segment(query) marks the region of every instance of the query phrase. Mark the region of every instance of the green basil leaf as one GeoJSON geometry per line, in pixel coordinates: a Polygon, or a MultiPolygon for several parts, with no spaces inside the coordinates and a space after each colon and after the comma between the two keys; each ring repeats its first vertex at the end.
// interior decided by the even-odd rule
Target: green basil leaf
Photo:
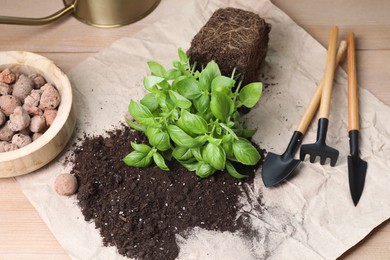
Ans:
{"type": "Polygon", "coordinates": [[[235,124],[236,126],[236,124],[240,124],[240,113],[239,115],[238,111],[234,111],[232,115],[232,118],[235,124]]]}
{"type": "Polygon", "coordinates": [[[132,128],[138,131],[144,132],[145,130],[145,128],[135,122],[128,118],[125,118],[127,124],[132,128]]]}
{"type": "Polygon", "coordinates": [[[198,144],[203,145],[208,139],[208,135],[200,135],[194,138],[200,143],[198,144]]]}
{"type": "Polygon", "coordinates": [[[234,137],[232,135],[228,134],[226,136],[225,134],[222,138],[222,143],[231,143],[233,141],[234,137]]]}
{"type": "Polygon", "coordinates": [[[179,68],[181,65],[180,61],[176,60],[175,59],[172,63],[173,67],[179,69],[179,68]]]}
{"type": "Polygon", "coordinates": [[[169,169],[165,162],[164,158],[163,157],[160,153],[157,152],[153,154],[153,159],[157,166],[161,169],[165,171],[169,171],[169,169]]]}
{"type": "Polygon", "coordinates": [[[195,99],[193,104],[197,111],[198,111],[202,114],[206,114],[208,112],[210,105],[210,98],[208,94],[207,93],[203,93],[199,98],[195,99]]]}
{"type": "Polygon", "coordinates": [[[194,147],[196,148],[191,148],[192,154],[197,161],[203,161],[203,156],[202,158],[200,147],[194,147]]]}
{"type": "Polygon", "coordinates": [[[249,138],[253,136],[256,132],[256,130],[254,129],[244,129],[241,131],[241,135],[240,136],[245,138],[249,138]]]}
{"type": "Polygon", "coordinates": [[[178,162],[182,163],[186,163],[187,164],[197,162],[197,160],[193,157],[189,158],[191,159],[185,160],[181,160],[178,162]]]}
{"type": "Polygon", "coordinates": [[[157,85],[160,86],[163,90],[167,90],[171,89],[171,85],[165,80],[161,82],[157,85]]]}
{"type": "Polygon", "coordinates": [[[262,83],[258,82],[254,82],[247,85],[243,87],[239,93],[239,99],[241,103],[245,106],[249,108],[251,108],[256,105],[260,98],[262,93],[262,83]]]}
{"type": "Polygon", "coordinates": [[[152,155],[149,154],[151,153],[144,153],[137,151],[133,151],[124,158],[123,159],[124,163],[129,166],[138,167],[146,167],[150,165],[152,155]]]}
{"type": "Polygon", "coordinates": [[[217,135],[221,135],[222,133],[222,127],[218,125],[218,126],[215,127],[215,133],[217,133],[217,135]]]}
{"type": "Polygon", "coordinates": [[[161,91],[156,92],[155,94],[157,101],[158,105],[162,108],[166,109],[167,107],[167,97],[165,93],[161,91]]]}
{"type": "Polygon", "coordinates": [[[167,71],[165,75],[165,79],[168,80],[174,80],[180,77],[181,76],[181,72],[179,70],[175,69],[171,69],[167,71]]]}
{"type": "Polygon", "coordinates": [[[216,169],[215,169],[210,165],[204,162],[199,162],[196,171],[196,175],[202,178],[206,178],[212,175],[216,172],[216,169]]]}
{"type": "Polygon", "coordinates": [[[161,77],[155,76],[151,75],[153,76],[149,76],[145,77],[143,82],[144,86],[148,91],[152,92],[156,92],[157,90],[157,84],[158,84],[164,81],[165,79],[161,77]]]}
{"type": "Polygon", "coordinates": [[[229,174],[233,177],[237,179],[241,179],[249,176],[245,175],[244,175],[237,172],[237,171],[232,164],[228,161],[226,163],[226,168],[229,174]]]}
{"type": "Polygon", "coordinates": [[[136,144],[138,143],[131,142],[131,147],[136,151],[143,153],[149,153],[152,148],[149,146],[145,144],[136,144]]]}
{"type": "Polygon", "coordinates": [[[234,139],[238,140],[238,136],[236,134],[231,128],[226,125],[222,123],[219,123],[219,125],[227,131],[234,139]]]}
{"type": "Polygon", "coordinates": [[[183,126],[184,124],[186,129],[188,129],[189,133],[192,134],[203,134],[207,132],[208,131],[207,126],[207,122],[200,116],[193,114],[192,114],[186,110],[182,110],[181,116],[179,120],[183,126]]]}
{"type": "Polygon", "coordinates": [[[253,145],[247,140],[243,138],[238,139],[240,140],[234,140],[233,143],[233,151],[234,155],[238,162],[239,162],[245,165],[254,165],[259,161],[261,157],[259,153],[253,145]]]}
{"type": "Polygon", "coordinates": [[[170,139],[168,133],[158,128],[154,127],[148,127],[147,131],[146,129],[146,134],[148,138],[150,144],[155,147],[159,150],[161,151],[165,151],[167,150],[171,147],[170,144],[170,139]]]}
{"type": "Polygon", "coordinates": [[[149,109],[145,106],[133,100],[132,99],[129,105],[129,111],[130,113],[137,122],[142,125],[150,125],[154,123],[155,122],[154,119],[153,115],[149,109]]]}
{"type": "Polygon", "coordinates": [[[207,139],[208,142],[218,146],[219,145],[222,143],[222,139],[220,138],[214,138],[213,136],[209,135],[208,134],[207,139]]]}
{"type": "Polygon", "coordinates": [[[180,161],[186,161],[192,158],[193,156],[192,150],[189,148],[177,146],[178,147],[175,147],[172,153],[173,157],[177,160],[180,161]]]}
{"type": "Polygon", "coordinates": [[[177,121],[177,126],[178,126],[184,131],[188,134],[190,135],[194,135],[193,134],[187,126],[186,122],[184,121],[182,117],[180,117],[177,121]]]}
{"type": "Polygon", "coordinates": [[[234,109],[234,104],[232,100],[225,94],[220,92],[212,92],[211,95],[210,107],[212,113],[215,117],[223,122],[226,122],[230,115],[233,113],[234,109]]]}
{"type": "Polygon", "coordinates": [[[159,107],[159,105],[157,101],[156,95],[153,93],[147,93],[140,101],[140,103],[148,108],[149,108],[150,111],[153,112],[159,107]]]}
{"type": "Polygon", "coordinates": [[[172,89],[178,91],[179,82],[188,78],[187,76],[183,75],[182,75],[178,77],[173,80],[172,85],[172,89]]]}
{"type": "Polygon", "coordinates": [[[227,94],[231,93],[231,90],[235,83],[235,80],[232,79],[225,76],[218,76],[214,78],[211,83],[211,87],[212,91],[216,91],[221,92],[225,94],[227,94]]]}
{"type": "Polygon", "coordinates": [[[193,162],[189,163],[185,162],[179,162],[189,171],[196,171],[198,167],[199,162],[198,164],[198,162],[193,162]]]}
{"type": "Polygon", "coordinates": [[[224,150],[227,158],[229,158],[233,157],[234,153],[233,155],[233,143],[231,142],[222,142],[222,147],[224,150]]]}
{"type": "Polygon", "coordinates": [[[200,85],[204,91],[205,90],[210,91],[211,89],[211,83],[215,77],[221,76],[221,73],[219,68],[217,64],[213,61],[210,61],[206,66],[201,72],[199,76],[199,79],[200,85]]]}
{"type": "Polygon", "coordinates": [[[179,110],[178,109],[174,109],[172,113],[171,114],[171,119],[175,121],[177,121],[179,118],[179,110]]]}
{"type": "Polygon", "coordinates": [[[187,148],[191,148],[199,146],[200,144],[197,140],[193,138],[182,130],[182,129],[175,125],[170,125],[167,127],[170,138],[174,141],[173,142],[179,146],[185,147],[187,148]]]}
{"type": "Polygon", "coordinates": [[[198,98],[202,93],[202,91],[199,85],[198,81],[197,81],[193,78],[186,78],[184,79],[174,83],[174,88],[182,95],[190,100],[198,98]]]}
{"type": "Polygon", "coordinates": [[[171,99],[174,103],[177,106],[184,109],[189,108],[192,106],[192,102],[183,96],[178,93],[178,92],[172,90],[168,90],[170,91],[168,92],[171,99]]]}
{"type": "MultiPolygon", "coordinates": [[[[227,125],[230,129],[231,128],[235,126],[235,123],[231,121],[229,121],[226,123],[226,127],[227,125]]],[[[234,113],[233,114],[234,116],[234,113]]]]}
{"type": "Polygon", "coordinates": [[[214,143],[208,143],[203,149],[202,154],[203,160],[214,168],[218,170],[222,170],[225,168],[226,156],[225,152],[221,146],[213,144],[214,143]]]}
{"type": "Polygon", "coordinates": [[[178,55],[181,63],[188,63],[189,60],[187,55],[186,54],[182,49],[183,48],[179,48],[178,51],[178,55]]]}
{"type": "Polygon", "coordinates": [[[164,67],[160,64],[154,61],[149,61],[147,63],[152,74],[152,75],[160,77],[165,77],[166,73],[166,71],[164,67]]]}

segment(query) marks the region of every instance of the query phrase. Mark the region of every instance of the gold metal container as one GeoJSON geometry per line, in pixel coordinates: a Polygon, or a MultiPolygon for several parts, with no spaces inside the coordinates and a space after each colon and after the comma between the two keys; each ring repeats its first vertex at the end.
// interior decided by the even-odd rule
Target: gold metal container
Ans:
{"type": "Polygon", "coordinates": [[[132,23],[144,17],[154,10],[161,0],[64,0],[65,7],[57,12],[49,16],[41,18],[26,18],[20,17],[0,16],[0,23],[7,24],[34,25],[41,25],[50,23],[63,17],[68,14],[72,13],[77,19],[87,24],[98,27],[107,28],[117,27],[132,23]]]}

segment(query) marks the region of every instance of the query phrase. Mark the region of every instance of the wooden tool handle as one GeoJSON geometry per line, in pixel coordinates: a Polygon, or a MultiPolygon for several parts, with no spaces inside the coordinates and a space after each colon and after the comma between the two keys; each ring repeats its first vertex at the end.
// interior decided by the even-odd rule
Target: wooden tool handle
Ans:
{"type": "MultiPolygon", "coordinates": [[[[300,133],[305,134],[309,125],[311,122],[319,106],[323,89],[324,83],[324,78],[322,78],[319,84],[316,89],[316,90],[311,99],[298,126],[297,131],[302,132],[300,133]]],[[[347,44],[346,41],[341,41],[337,52],[336,62],[336,66],[335,68],[336,70],[337,66],[341,61],[347,48],[347,44]]]]}
{"type": "Polygon", "coordinates": [[[336,49],[338,37],[338,27],[334,26],[331,30],[329,40],[328,52],[327,57],[325,70],[324,77],[324,85],[322,93],[320,106],[320,110],[319,114],[320,118],[329,118],[329,110],[330,106],[332,89],[334,77],[336,56],[336,49]]]}
{"type": "Polygon", "coordinates": [[[359,130],[359,121],[358,102],[358,98],[357,77],[356,68],[355,47],[355,43],[354,34],[351,32],[349,32],[347,37],[348,51],[347,50],[348,72],[348,131],[355,130],[359,130]]]}

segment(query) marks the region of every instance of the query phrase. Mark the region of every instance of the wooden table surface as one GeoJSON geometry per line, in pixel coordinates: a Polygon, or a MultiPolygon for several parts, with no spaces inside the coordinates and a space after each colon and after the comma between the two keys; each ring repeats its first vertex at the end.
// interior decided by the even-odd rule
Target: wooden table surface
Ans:
{"type": "MultiPolygon", "coordinates": [[[[283,0],[273,0],[273,3],[290,16],[295,22],[306,30],[322,44],[326,45],[329,27],[333,25],[339,26],[341,37],[345,37],[347,31],[354,31],[356,35],[358,67],[358,81],[360,86],[369,90],[386,104],[390,105],[390,91],[388,87],[390,80],[390,1],[380,0],[297,0],[293,1],[283,0]]],[[[185,1],[171,0],[162,0],[156,10],[149,16],[133,24],[119,28],[111,29],[100,29],[88,26],[70,17],[50,25],[34,27],[30,26],[0,25],[0,50],[24,50],[38,53],[51,59],[66,72],[88,57],[102,49],[110,46],[112,42],[122,37],[131,35],[170,13],[172,9],[185,4],[185,1]]],[[[70,259],[21,191],[14,178],[0,179],[0,259],[70,259]]],[[[372,232],[362,241],[343,255],[340,259],[390,259],[390,221],[386,221],[372,232]]],[[[38,1],[18,0],[0,0],[0,15],[15,15],[35,17],[41,17],[52,13],[63,7],[63,1],[43,0],[38,1]]]]}

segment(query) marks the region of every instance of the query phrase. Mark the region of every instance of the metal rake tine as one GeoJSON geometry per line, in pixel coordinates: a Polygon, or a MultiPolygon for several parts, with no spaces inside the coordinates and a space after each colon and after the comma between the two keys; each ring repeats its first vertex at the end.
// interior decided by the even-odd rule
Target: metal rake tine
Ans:
{"type": "Polygon", "coordinates": [[[327,159],[327,157],[323,156],[321,157],[320,158],[320,164],[323,165],[324,165],[327,159]]]}
{"type": "Polygon", "coordinates": [[[335,166],[338,158],[336,157],[332,157],[330,158],[331,160],[330,164],[333,168],[335,166]]]}

